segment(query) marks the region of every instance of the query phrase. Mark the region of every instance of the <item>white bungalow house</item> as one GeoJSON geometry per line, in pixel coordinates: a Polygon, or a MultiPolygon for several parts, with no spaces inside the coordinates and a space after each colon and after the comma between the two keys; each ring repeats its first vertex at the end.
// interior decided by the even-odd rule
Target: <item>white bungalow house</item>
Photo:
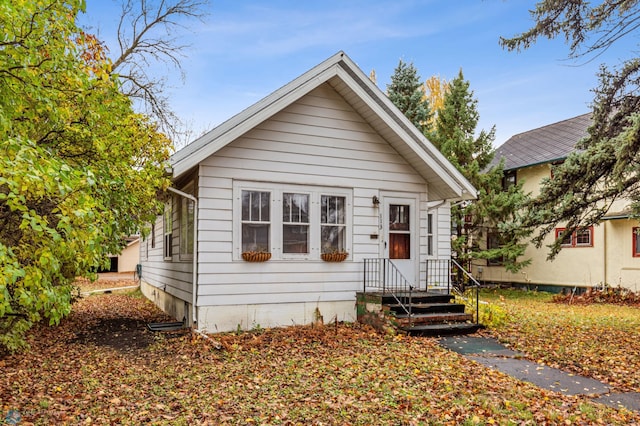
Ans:
{"type": "Polygon", "coordinates": [[[356,319],[356,292],[362,289],[364,258],[391,258],[408,280],[417,284],[425,274],[426,259],[450,259],[450,201],[475,198],[476,190],[417,130],[345,53],[339,52],[177,152],[171,159],[173,187],[163,215],[153,225],[152,234],[141,244],[142,292],[169,314],[202,331],[213,332],[311,323],[319,313],[327,320],[352,321],[356,319]],[[347,252],[349,256],[342,262],[322,261],[322,253],[347,252]],[[248,252],[265,252],[262,259],[249,259],[248,252]]]}

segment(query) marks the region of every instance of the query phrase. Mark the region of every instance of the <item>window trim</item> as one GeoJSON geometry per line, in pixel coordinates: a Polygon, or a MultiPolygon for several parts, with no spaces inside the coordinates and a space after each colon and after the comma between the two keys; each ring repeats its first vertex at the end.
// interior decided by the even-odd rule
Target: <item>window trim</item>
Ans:
{"type": "Polygon", "coordinates": [[[173,230],[174,226],[173,213],[173,197],[170,197],[169,201],[165,203],[163,215],[163,260],[173,260],[173,230]],[[168,224],[171,226],[169,230],[168,224]]]}
{"type": "MultiPolygon", "coordinates": [[[[579,248],[594,247],[594,230],[593,226],[589,226],[573,232],[570,236],[570,243],[565,243],[561,244],[561,248],[579,248]],[[589,243],[577,243],[577,231],[588,231],[589,239],[589,243]]],[[[562,232],[564,232],[566,228],[555,228],[555,239],[557,240],[562,232]]]]}
{"type": "Polygon", "coordinates": [[[640,227],[633,227],[632,230],[632,257],[640,257],[640,245],[638,240],[640,237],[640,227]]]}
{"type": "MultiPolygon", "coordinates": [[[[184,261],[193,260],[193,251],[194,247],[193,240],[196,234],[195,229],[195,205],[194,201],[186,197],[180,197],[180,208],[178,214],[179,244],[179,260],[184,261]],[[185,236],[185,233],[188,232],[189,222],[185,224],[184,220],[185,210],[186,208],[188,217],[188,210],[189,202],[193,207],[191,218],[191,239],[185,236]]],[[[184,193],[193,194],[194,183],[190,182],[182,190],[184,193]]]]}
{"type": "Polygon", "coordinates": [[[242,203],[241,191],[266,191],[271,193],[270,216],[271,216],[269,233],[271,261],[321,261],[320,255],[322,251],[321,242],[321,195],[345,197],[345,227],[346,231],[345,244],[345,250],[351,252],[352,240],[353,191],[348,188],[341,188],[266,182],[234,181],[233,186],[233,261],[242,261],[242,219],[241,215],[242,203]],[[283,193],[309,194],[309,253],[284,253],[283,248],[283,193]]]}
{"type": "Polygon", "coordinates": [[[433,257],[435,252],[434,237],[435,234],[434,229],[435,229],[434,224],[434,217],[437,216],[433,213],[428,212],[426,218],[426,240],[427,246],[426,248],[427,252],[427,256],[433,257]]]}

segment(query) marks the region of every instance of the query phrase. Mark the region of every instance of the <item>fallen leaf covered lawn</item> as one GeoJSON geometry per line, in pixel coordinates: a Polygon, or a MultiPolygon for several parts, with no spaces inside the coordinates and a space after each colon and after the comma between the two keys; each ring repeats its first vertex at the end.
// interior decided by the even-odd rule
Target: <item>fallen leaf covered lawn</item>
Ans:
{"type": "Polygon", "coordinates": [[[31,349],[25,353],[0,356],[0,415],[20,413],[22,424],[165,424],[171,425],[222,424],[352,425],[363,424],[401,425],[422,424],[640,424],[640,414],[606,407],[583,397],[570,397],[538,388],[477,364],[438,345],[435,339],[403,336],[384,336],[357,324],[326,325],[321,327],[297,327],[213,336],[223,346],[219,350],[208,340],[188,334],[165,336],[150,334],[143,326],[145,322],[167,320],[152,304],[138,295],[117,293],[87,297],[77,303],[71,316],[58,327],[39,327],[30,339],[31,349]]]}
{"type": "Polygon", "coordinates": [[[640,307],[609,304],[586,304],[575,305],[552,302],[553,295],[547,293],[503,290],[499,292],[486,291],[481,297],[504,308],[509,314],[510,319],[507,324],[492,331],[494,335],[514,349],[524,352],[533,360],[570,372],[594,378],[606,383],[616,391],[622,392],[627,391],[640,392],[640,307]]]}

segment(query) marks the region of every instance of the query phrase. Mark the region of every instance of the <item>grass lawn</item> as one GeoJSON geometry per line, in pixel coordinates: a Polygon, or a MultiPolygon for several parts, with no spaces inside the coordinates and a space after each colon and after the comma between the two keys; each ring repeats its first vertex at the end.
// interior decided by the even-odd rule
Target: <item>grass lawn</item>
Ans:
{"type": "MultiPolygon", "coordinates": [[[[187,334],[172,336],[154,335],[143,328],[145,321],[168,320],[138,293],[119,293],[89,296],[76,303],[73,314],[57,327],[39,326],[30,338],[31,350],[20,354],[0,356],[0,420],[9,413],[21,416],[21,424],[165,424],[169,425],[226,424],[346,425],[495,424],[640,424],[640,414],[611,408],[592,402],[589,398],[565,396],[524,383],[441,348],[433,338],[377,335],[372,329],[356,324],[327,325],[320,327],[294,327],[214,336],[223,346],[217,350],[210,341],[187,334]]],[[[639,345],[640,309],[605,306],[572,307],[550,304],[548,295],[492,292],[484,296],[509,313],[509,323],[488,332],[540,361],[605,380],[617,389],[640,391],[639,345]]]]}

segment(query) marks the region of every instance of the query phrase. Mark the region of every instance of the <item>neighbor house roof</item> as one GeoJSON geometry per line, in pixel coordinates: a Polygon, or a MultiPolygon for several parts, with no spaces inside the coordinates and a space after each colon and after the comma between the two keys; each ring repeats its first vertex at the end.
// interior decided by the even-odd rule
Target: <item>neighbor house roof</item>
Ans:
{"type": "Polygon", "coordinates": [[[587,135],[587,130],[592,121],[590,113],[581,115],[515,135],[509,139],[502,145],[496,149],[496,153],[492,164],[497,164],[503,157],[505,161],[505,170],[512,170],[534,165],[564,160],[575,148],[576,143],[587,135]]]}
{"type": "Polygon", "coordinates": [[[340,51],[315,67],[215,128],[174,154],[171,160],[175,179],[186,173],[202,161],[218,151],[245,133],[299,99],[320,85],[327,83],[333,87],[368,123],[376,131],[428,182],[430,194],[443,199],[451,199],[458,198],[471,199],[476,197],[476,190],[456,168],[440,153],[394,105],[388,98],[357,66],[344,52],[340,51]]]}

